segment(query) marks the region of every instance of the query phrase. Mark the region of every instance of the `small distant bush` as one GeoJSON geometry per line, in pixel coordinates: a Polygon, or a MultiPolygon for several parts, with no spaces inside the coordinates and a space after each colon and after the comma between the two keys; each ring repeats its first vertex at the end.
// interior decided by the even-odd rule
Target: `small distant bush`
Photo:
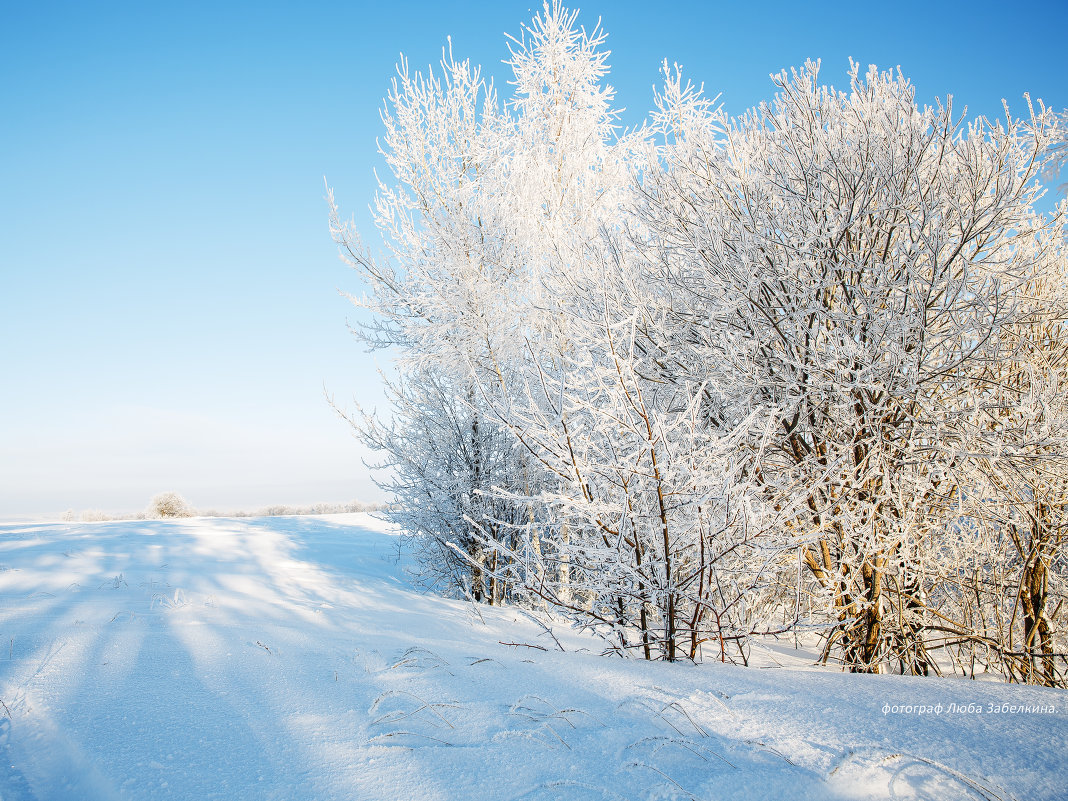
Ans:
{"type": "Polygon", "coordinates": [[[194,510],[182,496],[175,492],[166,492],[157,495],[152,499],[146,512],[146,517],[159,519],[182,518],[194,516],[194,510]]]}

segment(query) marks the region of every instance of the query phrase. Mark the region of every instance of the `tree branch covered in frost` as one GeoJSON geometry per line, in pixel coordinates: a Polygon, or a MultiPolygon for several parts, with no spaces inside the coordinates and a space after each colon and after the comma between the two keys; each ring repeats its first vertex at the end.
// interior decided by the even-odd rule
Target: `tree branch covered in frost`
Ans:
{"type": "MultiPolygon", "coordinates": [[[[1068,164],[1068,108],[1059,114],[1052,116],[1049,121],[1050,129],[1047,133],[1048,143],[1042,157],[1044,179],[1051,184],[1055,183],[1062,172],[1068,164]]],[[[1059,185],[1059,191],[1068,193],[1068,180],[1059,185]]]]}
{"type": "Polygon", "coordinates": [[[440,77],[412,75],[402,61],[385,109],[383,151],[396,182],[381,182],[374,215],[385,244],[384,256],[370,257],[330,199],[333,235],[370,290],[357,304],[375,313],[359,334],[369,347],[396,346],[400,379],[392,385],[393,419],[348,415],[365,441],[383,454],[394,519],[417,540],[430,580],[477,598],[549,605],[604,636],[609,650],[652,658],[743,658],[752,635],[801,627],[823,630],[824,657],[859,671],[1000,670],[1012,679],[1062,685],[1065,677],[1064,486],[1068,470],[1064,412],[1064,205],[1049,217],[1033,210],[1042,190],[1036,179],[1063,130],[1043,107],[1024,120],[965,120],[947,103],[921,110],[905,77],[852,64],[844,92],[822,84],[818,62],[776,75],[774,100],[733,118],[667,64],[649,124],[631,133],[618,130],[602,32],[585,30],[555,1],[511,44],[514,96],[502,104],[469,64],[443,57],[440,77]]]}

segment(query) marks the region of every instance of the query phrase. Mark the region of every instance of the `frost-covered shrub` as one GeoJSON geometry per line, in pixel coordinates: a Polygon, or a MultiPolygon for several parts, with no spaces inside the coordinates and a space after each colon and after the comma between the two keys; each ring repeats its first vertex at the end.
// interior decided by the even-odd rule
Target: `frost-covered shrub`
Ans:
{"type": "Polygon", "coordinates": [[[194,515],[194,510],[184,498],[175,492],[166,492],[157,495],[152,499],[146,512],[146,518],[177,518],[190,517],[194,515]]]}

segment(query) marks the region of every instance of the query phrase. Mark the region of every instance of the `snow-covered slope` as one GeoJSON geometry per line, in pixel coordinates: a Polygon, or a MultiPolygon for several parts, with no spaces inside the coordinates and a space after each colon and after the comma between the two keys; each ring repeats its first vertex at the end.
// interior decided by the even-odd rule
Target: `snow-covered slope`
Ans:
{"type": "Polygon", "coordinates": [[[1059,691],[967,681],[845,675],[823,669],[652,664],[601,657],[596,642],[553,628],[566,653],[537,625],[513,610],[488,609],[426,595],[409,586],[396,538],[364,514],[320,517],[0,526],[0,799],[520,799],[1063,799],[1068,797],[1068,695],[1059,691]]]}

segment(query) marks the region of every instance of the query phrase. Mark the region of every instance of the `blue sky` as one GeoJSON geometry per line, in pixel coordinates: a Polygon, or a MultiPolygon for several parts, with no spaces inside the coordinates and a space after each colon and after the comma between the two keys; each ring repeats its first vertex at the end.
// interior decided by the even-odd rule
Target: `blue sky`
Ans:
{"type": "MultiPolygon", "coordinates": [[[[540,6],[530,2],[248,3],[17,3],[0,0],[0,354],[0,517],[75,510],[137,511],[157,492],[176,489],[197,506],[228,509],[379,498],[361,462],[368,457],[324,400],[324,387],[342,403],[382,404],[375,365],[345,329],[352,309],[336,290],[360,291],[355,275],[339,262],[328,232],[323,177],[328,179],[344,209],[366,225],[381,127],[378,112],[400,51],[415,65],[436,63],[448,35],[456,55],[481,63],[505,91],[505,32],[516,33],[540,6]]],[[[771,95],[768,73],[820,57],[825,81],[843,84],[849,59],[904,69],[924,103],[952,92],[957,109],[1000,116],[1002,98],[1022,114],[1024,90],[1058,108],[1068,107],[1068,71],[1065,66],[1068,2],[1003,3],[636,3],[574,2],[589,27],[600,17],[609,37],[611,79],[630,124],[643,119],[662,59],[678,63],[734,114],[771,95]]]]}

